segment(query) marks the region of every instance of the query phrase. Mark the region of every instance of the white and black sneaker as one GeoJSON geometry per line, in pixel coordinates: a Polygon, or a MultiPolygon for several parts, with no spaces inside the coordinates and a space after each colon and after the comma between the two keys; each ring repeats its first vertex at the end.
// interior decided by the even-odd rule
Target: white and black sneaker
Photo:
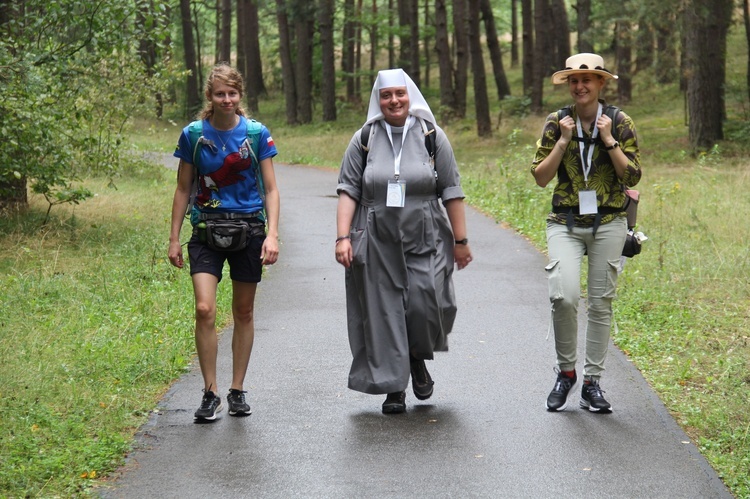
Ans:
{"type": "Polygon", "coordinates": [[[598,380],[590,380],[586,379],[582,387],[580,406],[582,408],[587,409],[591,412],[602,413],[608,413],[612,412],[612,406],[603,396],[604,391],[600,388],[598,380]]]}
{"type": "Polygon", "coordinates": [[[546,407],[548,411],[555,412],[564,410],[567,406],[569,393],[575,385],[577,381],[577,376],[574,370],[572,378],[563,373],[559,369],[555,368],[555,372],[557,373],[557,379],[553,388],[546,401],[546,407]]]}
{"type": "Polygon", "coordinates": [[[212,391],[203,389],[204,393],[200,407],[194,414],[194,422],[198,423],[203,422],[211,422],[217,420],[217,414],[221,412],[223,409],[221,398],[212,391]]]}
{"type": "Polygon", "coordinates": [[[246,391],[234,389],[230,389],[227,396],[228,410],[229,415],[239,417],[251,415],[251,407],[246,403],[245,396],[246,391]]]}

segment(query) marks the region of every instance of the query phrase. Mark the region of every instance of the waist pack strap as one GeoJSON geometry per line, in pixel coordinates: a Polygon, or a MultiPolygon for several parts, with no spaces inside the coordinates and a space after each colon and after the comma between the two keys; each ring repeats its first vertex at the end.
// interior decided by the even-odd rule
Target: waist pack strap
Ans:
{"type": "Polygon", "coordinates": [[[212,220],[219,219],[232,220],[255,219],[262,217],[261,212],[247,213],[208,213],[202,212],[198,215],[199,220],[212,220]]]}

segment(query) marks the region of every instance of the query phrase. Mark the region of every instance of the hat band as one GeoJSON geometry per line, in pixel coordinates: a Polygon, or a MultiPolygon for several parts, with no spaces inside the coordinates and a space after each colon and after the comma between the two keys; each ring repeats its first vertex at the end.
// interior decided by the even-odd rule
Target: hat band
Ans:
{"type": "MultiPolygon", "coordinates": [[[[597,66],[593,69],[596,70],[604,71],[611,74],[612,73],[608,70],[600,66],[597,66]]],[[[584,64],[581,64],[578,69],[583,69],[587,70],[589,69],[588,65],[584,64]]],[[[566,70],[574,70],[577,68],[567,67],[566,66],[566,70]]]]}

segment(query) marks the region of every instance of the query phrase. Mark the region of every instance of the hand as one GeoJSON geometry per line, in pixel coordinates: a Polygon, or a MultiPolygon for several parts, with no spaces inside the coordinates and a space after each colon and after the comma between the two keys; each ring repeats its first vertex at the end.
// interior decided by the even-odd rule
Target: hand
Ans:
{"type": "Polygon", "coordinates": [[[566,147],[568,143],[572,140],[573,134],[576,127],[576,123],[571,116],[566,116],[559,121],[559,126],[561,133],[561,137],[558,142],[563,140],[562,146],[566,147]]]}
{"type": "Polygon", "coordinates": [[[277,262],[279,253],[278,238],[273,236],[267,236],[264,241],[262,246],[261,253],[261,263],[265,265],[272,265],[277,262]]]}
{"type": "Polygon", "coordinates": [[[602,114],[596,122],[596,126],[599,132],[599,136],[605,145],[613,143],[615,140],[612,135],[612,120],[606,114],[602,114]]]}
{"type": "Polygon", "coordinates": [[[342,264],[345,268],[349,268],[353,259],[352,249],[350,240],[346,238],[342,239],[336,243],[335,252],[335,257],[338,263],[342,264]]]}
{"type": "Polygon", "coordinates": [[[184,264],[182,248],[178,240],[173,242],[170,242],[168,253],[168,257],[171,264],[178,268],[183,268],[184,264]]]}
{"type": "Polygon", "coordinates": [[[454,247],[454,257],[458,270],[461,270],[467,266],[473,259],[469,245],[457,244],[454,247]]]}

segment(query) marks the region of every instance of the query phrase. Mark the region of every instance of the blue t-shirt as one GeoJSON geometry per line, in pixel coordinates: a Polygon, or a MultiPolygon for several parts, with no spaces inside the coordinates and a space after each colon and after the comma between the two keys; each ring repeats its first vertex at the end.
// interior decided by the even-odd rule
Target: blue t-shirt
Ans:
{"type": "MultiPolygon", "coordinates": [[[[258,191],[247,134],[247,121],[243,118],[233,130],[219,131],[212,127],[208,120],[202,120],[203,137],[207,140],[213,141],[213,145],[203,143],[200,147],[200,160],[196,161],[198,169],[198,188],[194,208],[202,212],[253,213],[263,210],[263,202],[258,191]]],[[[258,148],[258,161],[277,156],[277,151],[269,131],[265,126],[261,125],[258,148]]],[[[188,127],[185,127],[180,135],[174,156],[189,164],[193,164],[193,150],[190,143],[188,127]]]]}

